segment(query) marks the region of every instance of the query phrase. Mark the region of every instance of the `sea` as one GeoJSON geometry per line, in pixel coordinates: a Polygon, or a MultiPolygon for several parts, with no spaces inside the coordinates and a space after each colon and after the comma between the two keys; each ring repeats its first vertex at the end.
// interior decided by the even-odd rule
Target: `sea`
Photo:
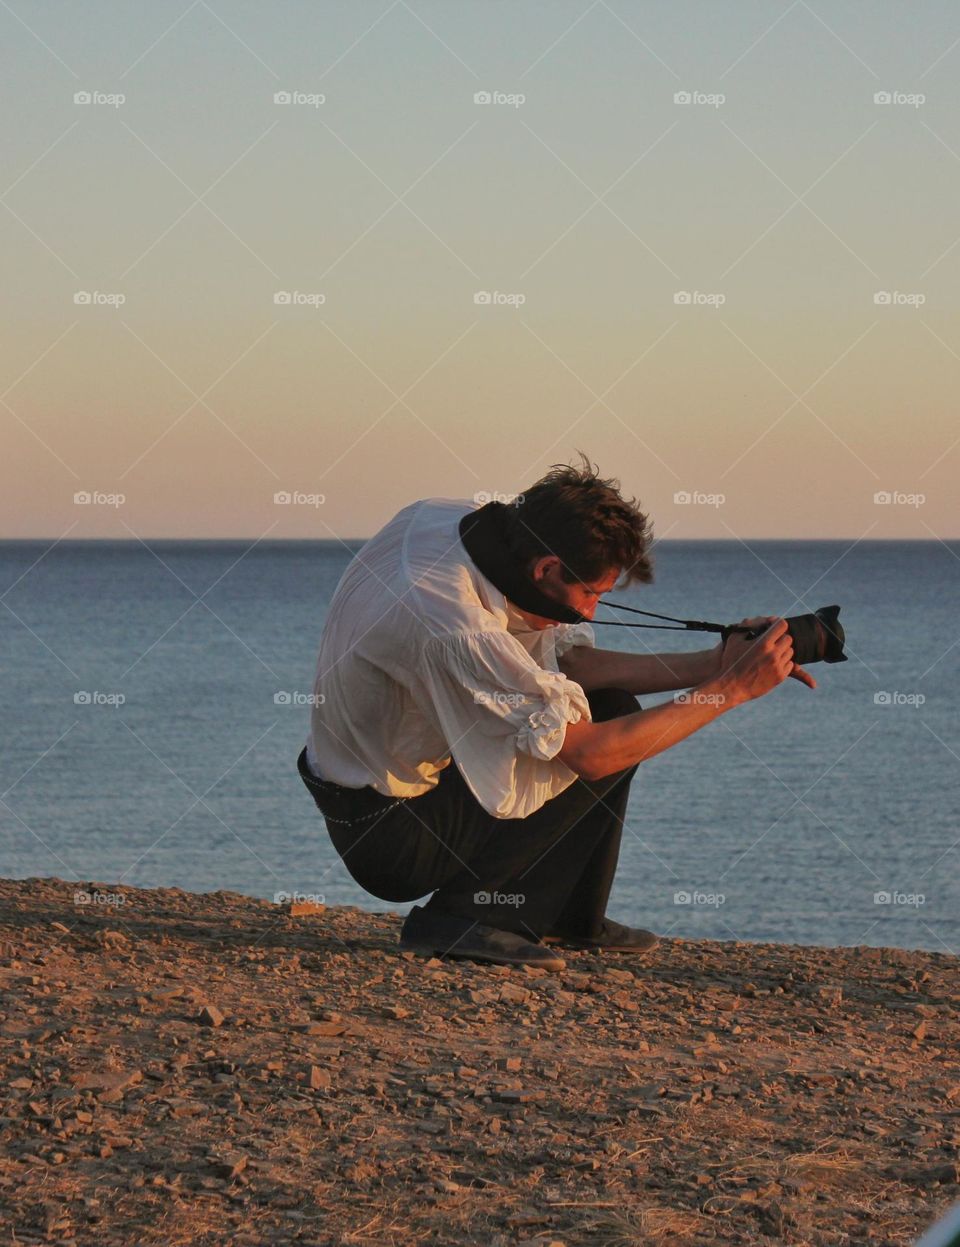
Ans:
{"type": "MultiPolygon", "coordinates": [[[[365,894],[346,872],[295,766],[308,729],[310,692],[321,631],[335,586],[361,541],[124,541],[0,542],[3,711],[0,757],[0,875],[15,878],[53,876],[76,884],[77,904],[112,904],[124,888],[176,887],[199,893],[225,889],[271,900],[297,894],[374,911],[403,913],[410,908],[365,894]]],[[[670,615],[727,622],[758,614],[794,615],[839,603],[848,662],[815,665],[816,691],[791,680],[640,766],[632,784],[609,916],[671,937],[960,951],[960,541],[672,541],[658,544],[656,582],[609,595],[612,600],[670,615]]],[[[713,644],[704,636],[596,625],[599,646],[643,652],[677,652],[713,644]]],[[[645,707],[668,699],[663,695],[639,697],[645,707]]],[[[601,605],[596,619],[617,617],[601,605]]]]}

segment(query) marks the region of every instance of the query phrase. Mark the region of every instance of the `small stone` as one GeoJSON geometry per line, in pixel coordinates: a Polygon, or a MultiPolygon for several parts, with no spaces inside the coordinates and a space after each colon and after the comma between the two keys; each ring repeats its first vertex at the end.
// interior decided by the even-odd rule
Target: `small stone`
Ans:
{"type": "Polygon", "coordinates": [[[944,1164],[904,1171],[899,1179],[923,1188],[941,1185],[945,1186],[956,1185],[960,1180],[960,1166],[955,1161],[944,1164]]]}
{"type": "Polygon", "coordinates": [[[510,1056],[512,1057],[501,1058],[497,1060],[496,1064],[497,1068],[506,1071],[519,1071],[522,1067],[522,1058],[517,1056],[510,1056]]]}
{"type": "Polygon", "coordinates": [[[164,1003],[168,1001],[182,996],[186,994],[186,988],[181,985],[177,985],[154,989],[149,994],[149,999],[156,1002],[164,1003]]]}
{"type": "Polygon", "coordinates": [[[216,1176],[226,1181],[230,1181],[236,1178],[247,1167],[248,1157],[244,1154],[236,1154],[217,1158],[213,1164],[213,1171],[216,1176]]]}
{"type": "Polygon", "coordinates": [[[339,1036],[347,1030],[347,1025],[341,1022],[321,1021],[315,1021],[297,1027],[297,1029],[308,1036],[339,1036]]]}
{"type": "Polygon", "coordinates": [[[332,1081],[330,1072],[316,1065],[312,1065],[309,1069],[308,1074],[308,1084],[312,1090],[326,1089],[330,1087],[332,1081]]]}
{"type": "Polygon", "coordinates": [[[216,1028],[221,1026],[225,1020],[225,1016],[215,1005],[207,1004],[202,1007],[197,1016],[197,1021],[202,1025],[216,1028]]]}
{"type": "Polygon", "coordinates": [[[314,916],[324,914],[326,906],[315,902],[305,901],[290,902],[288,913],[292,917],[314,916]]]}
{"type": "Polygon", "coordinates": [[[71,1081],[76,1091],[93,1091],[99,1099],[112,1095],[122,1099],[123,1092],[142,1081],[143,1075],[141,1070],[137,1069],[126,1072],[118,1071],[86,1072],[73,1077],[71,1081]]]}

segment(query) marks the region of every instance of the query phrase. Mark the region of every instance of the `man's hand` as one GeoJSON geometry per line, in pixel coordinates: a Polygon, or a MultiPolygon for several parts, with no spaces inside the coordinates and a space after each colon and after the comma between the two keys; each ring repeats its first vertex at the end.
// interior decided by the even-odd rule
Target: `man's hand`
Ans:
{"type": "Polygon", "coordinates": [[[790,672],[790,677],[798,680],[806,686],[812,689],[817,688],[817,683],[814,677],[813,678],[807,670],[794,663],[790,672]]]}
{"type": "Polygon", "coordinates": [[[785,619],[773,617],[756,617],[742,620],[739,626],[754,629],[764,629],[758,637],[751,640],[745,632],[734,632],[727,638],[721,658],[721,680],[728,685],[736,701],[747,701],[762,697],[785,680],[793,669],[793,645],[785,619]]]}
{"type": "MultiPolygon", "coordinates": [[[[790,678],[794,678],[813,690],[818,686],[814,677],[805,669],[794,662],[788,674],[790,678]]],[[[758,629],[776,621],[780,617],[772,616],[766,617],[753,617],[742,620],[741,625],[754,629],[758,629]]],[[[717,655],[717,675],[723,670],[723,657],[724,645],[722,641],[715,651],[717,655]]]]}

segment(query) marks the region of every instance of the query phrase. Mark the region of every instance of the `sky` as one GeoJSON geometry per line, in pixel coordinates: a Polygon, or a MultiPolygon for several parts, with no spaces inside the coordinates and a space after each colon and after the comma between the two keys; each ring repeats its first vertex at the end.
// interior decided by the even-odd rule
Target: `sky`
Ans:
{"type": "Polygon", "coordinates": [[[580,450],[652,514],[657,538],[957,538],[958,427],[960,226],[960,9],[951,4],[586,0],[357,0],[342,3],[162,2],[139,6],[6,1],[0,7],[3,112],[0,205],[3,454],[0,537],[365,538],[416,497],[508,498],[580,450]]]}

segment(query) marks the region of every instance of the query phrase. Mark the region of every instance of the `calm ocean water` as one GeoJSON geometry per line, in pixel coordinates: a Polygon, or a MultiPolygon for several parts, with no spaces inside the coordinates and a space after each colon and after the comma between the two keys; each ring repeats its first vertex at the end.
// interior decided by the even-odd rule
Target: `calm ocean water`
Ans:
{"type": "MultiPolygon", "coordinates": [[[[330,902],[404,911],[361,892],[340,864],[294,765],[309,723],[305,704],[328,602],[351,553],[337,542],[151,542],[62,542],[0,543],[5,710],[0,757],[0,874],[203,891],[224,888],[271,899],[277,891],[320,893],[330,902]]],[[[620,865],[610,915],[677,936],[960,950],[960,674],[960,543],[824,542],[668,542],[659,545],[657,584],[613,597],[659,612],[724,621],[751,614],[796,613],[838,601],[848,636],[848,664],[813,667],[821,687],[814,693],[792,681],[640,767],[633,785],[620,865]]],[[[699,648],[702,638],[598,627],[598,641],[610,648],[699,648]]]]}

